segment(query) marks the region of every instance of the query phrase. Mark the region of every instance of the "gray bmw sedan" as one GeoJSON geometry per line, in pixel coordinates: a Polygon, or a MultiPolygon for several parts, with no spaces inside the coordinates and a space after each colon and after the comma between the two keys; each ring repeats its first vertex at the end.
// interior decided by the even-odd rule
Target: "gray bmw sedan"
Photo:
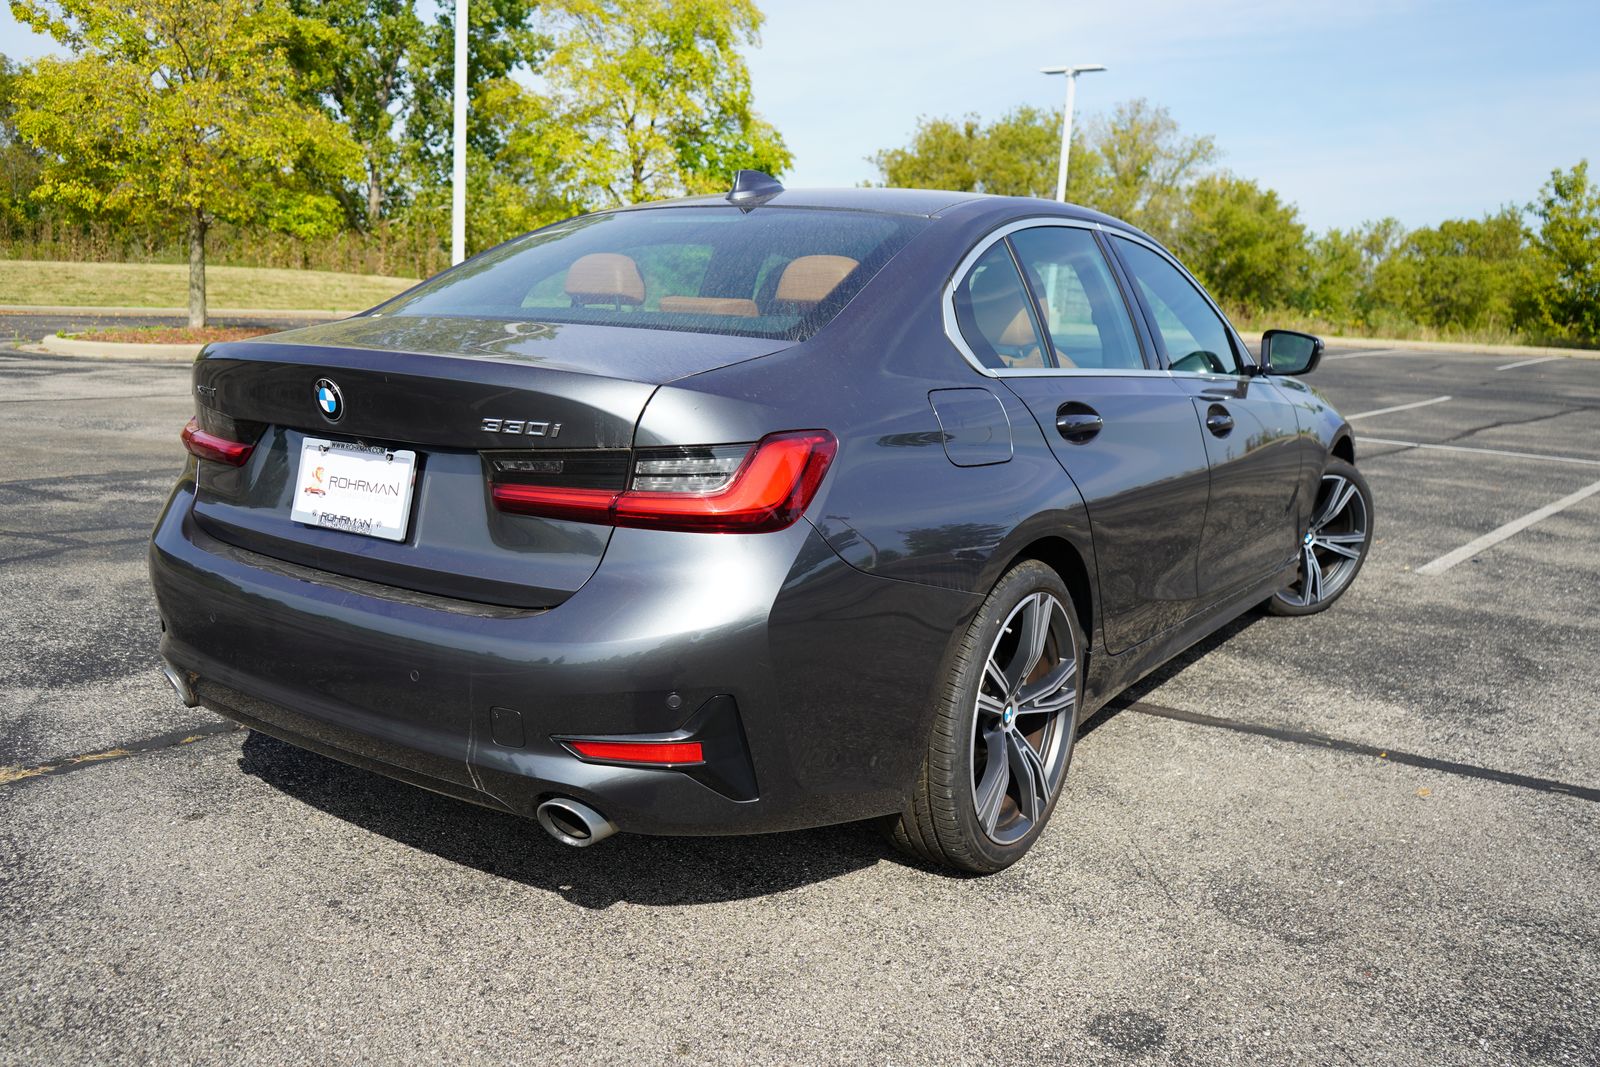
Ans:
{"type": "Polygon", "coordinates": [[[563,843],[588,846],[614,833],[741,834],[878,818],[901,848],[926,861],[984,873],[1015,863],[1044,831],[1062,791],[1078,726],[1123,688],[1244,611],[1320,612],[1351,585],[1371,544],[1373,508],[1347,423],[1298,378],[1318,364],[1320,340],[1269,330],[1255,358],[1200,285],[1148,235],[1094,211],[1038,200],[910,190],[788,191],[768,176],[742,171],[731,193],[582,216],[504,243],[353,319],[207,348],[193,367],[195,415],[182,434],[190,456],[154,533],[150,557],[168,675],[180,698],[309,749],[453,796],[534,818],[563,843]]]}

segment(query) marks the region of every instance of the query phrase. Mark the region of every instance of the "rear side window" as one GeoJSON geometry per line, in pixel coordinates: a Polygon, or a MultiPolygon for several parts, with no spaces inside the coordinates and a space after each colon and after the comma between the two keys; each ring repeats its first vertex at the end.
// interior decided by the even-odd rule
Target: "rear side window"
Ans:
{"type": "Polygon", "coordinates": [[[1037,329],[1030,301],[1006,242],[998,241],[982,254],[957,286],[954,296],[957,321],[963,337],[984,366],[996,369],[1045,368],[1051,365],[1037,329]]]}
{"type": "Polygon", "coordinates": [[[1025,229],[1010,236],[1019,259],[1039,299],[1047,333],[1060,367],[1145,369],[1127,308],[1093,234],[1082,228],[1050,226],[1025,229]]]}
{"type": "Polygon", "coordinates": [[[438,278],[388,308],[386,315],[461,316],[607,325],[804,340],[832,319],[889,258],[927,224],[927,219],[864,212],[764,207],[748,213],[732,207],[659,208],[588,216],[550,227],[499,247],[438,278]]]}

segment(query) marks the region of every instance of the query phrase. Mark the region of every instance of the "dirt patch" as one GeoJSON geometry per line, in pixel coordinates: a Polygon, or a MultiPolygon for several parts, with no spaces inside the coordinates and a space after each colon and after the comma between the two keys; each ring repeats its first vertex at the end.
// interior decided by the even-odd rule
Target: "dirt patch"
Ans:
{"type": "Polygon", "coordinates": [[[84,331],[66,335],[78,340],[114,343],[157,344],[199,344],[242,340],[263,335],[275,331],[264,327],[210,327],[201,328],[175,327],[150,327],[112,328],[84,331]]]}

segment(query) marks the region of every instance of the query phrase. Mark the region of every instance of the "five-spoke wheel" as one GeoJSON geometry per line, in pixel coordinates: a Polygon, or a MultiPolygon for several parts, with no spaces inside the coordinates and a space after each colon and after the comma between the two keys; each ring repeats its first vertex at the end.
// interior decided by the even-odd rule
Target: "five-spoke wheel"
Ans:
{"type": "Polygon", "coordinates": [[[1276,614],[1303,615],[1323,610],[1348,588],[1365,560],[1372,538],[1372,500],[1365,480],[1353,465],[1332,458],[1324,472],[1308,527],[1301,539],[1298,572],[1295,581],[1268,601],[1267,608],[1276,614]]]}
{"type": "Polygon", "coordinates": [[[906,810],[891,821],[891,836],[900,847],[928,861],[975,872],[998,871],[1019,859],[1039,836],[1060,796],[1069,763],[1082,696],[1083,637],[1073,600],[1058,573],[1039,561],[1025,561],[1004,575],[961,640],[938,706],[928,752],[906,810]]]}
{"type": "Polygon", "coordinates": [[[980,826],[991,839],[1004,845],[1024,837],[1046,812],[1064,773],[1077,691],[1077,654],[1065,607],[1051,592],[1032,593],[1015,606],[991,646],[975,702],[972,737],[973,767],[972,796],[980,826]]]}

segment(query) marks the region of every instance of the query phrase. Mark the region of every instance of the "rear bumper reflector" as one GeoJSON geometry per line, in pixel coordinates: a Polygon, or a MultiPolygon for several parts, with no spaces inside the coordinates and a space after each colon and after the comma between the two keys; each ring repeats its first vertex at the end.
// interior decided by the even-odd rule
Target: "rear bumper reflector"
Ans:
{"type": "Polygon", "coordinates": [[[580,757],[608,762],[659,765],[688,765],[704,763],[702,744],[698,741],[662,742],[621,742],[590,740],[566,740],[566,744],[580,757]]]}

